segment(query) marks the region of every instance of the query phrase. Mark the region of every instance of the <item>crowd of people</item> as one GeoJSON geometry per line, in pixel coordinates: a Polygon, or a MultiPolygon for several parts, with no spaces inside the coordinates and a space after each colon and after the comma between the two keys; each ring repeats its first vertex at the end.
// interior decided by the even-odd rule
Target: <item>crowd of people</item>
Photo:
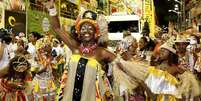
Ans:
{"type": "Polygon", "coordinates": [[[129,99],[136,99],[130,101],[144,101],[150,99],[149,97],[156,97],[151,101],[200,101],[200,61],[199,63],[200,57],[199,58],[200,50],[200,41],[199,37],[193,34],[191,35],[187,35],[180,33],[168,34],[170,33],[163,33],[162,29],[158,28],[161,30],[156,31],[154,40],[144,34],[144,36],[140,38],[138,43],[135,38],[130,35],[125,37],[118,45],[115,52],[121,56],[125,62],[121,61],[122,68],[116,68],[119,66],[113,66],[113,73],[115,84],[119,84],[121,93],[119,94],[129,101],[129,99]],[[155,96],[153,94],[158,94],[155,96]]]}
{"type": "Polygon", "coordinates": [[[155,39],[149,38],[149,31],[142,31],[142,37],[138,40],[133,37],[129,31],[125,31],[124,35],[124,39],[120,41],[113,51],[108,48],[108,41],[106,30],[104,24],[101,25],[98,14],[92,11],[88,10],[78,17],[71,33],[67,33],[60,27],[59,20],[57,16],[57,12],[53,0],[44,5],[46,5],[48,9],[50,16],[52,28],[59,37],[55,37],[52,33],[48,33],[41,34],[37,32],[30,32],[26,38],[24,33],[20,33],[17,35],[5,29],[0,29],[0,100],[3,101],[201,101],[201,90],[200,86],[201,80],[200,76],[201,68],[201,60],[200,56],[201,52],[200,42],[200,38],[194,34],[188,35],[181,33],[164,33],[161,28],[156,27],[155,39]]]}

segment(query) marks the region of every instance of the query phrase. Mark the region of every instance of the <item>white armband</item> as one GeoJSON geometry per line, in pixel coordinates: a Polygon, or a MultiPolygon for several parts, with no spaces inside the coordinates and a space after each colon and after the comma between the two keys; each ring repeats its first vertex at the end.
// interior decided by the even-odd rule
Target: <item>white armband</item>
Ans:
{"type": "Polygon", "coordinates": [[[56,16],[57,15],[57,11],[56,8],[50,8],[52,9],[48,9],[50,17],[51,16],[56,16]]]}

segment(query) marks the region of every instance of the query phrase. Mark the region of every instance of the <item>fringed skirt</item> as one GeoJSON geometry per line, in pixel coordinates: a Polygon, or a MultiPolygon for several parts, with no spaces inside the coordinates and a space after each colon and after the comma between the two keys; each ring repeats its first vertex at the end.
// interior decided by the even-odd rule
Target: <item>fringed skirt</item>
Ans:
{"type": "Polygon", "coordinates": [[[31,93],[30,94],[26,93],[24,90],[16,89],[18,88],[17,86],[13,86],[14,84],[9,83],[9,84],[2,79],[0,79],[0,101],[34,101],[33,97],[31,93]]]}
{"type": "Polygon", "coordinates": [[[57,94],[56,89],[57,91],[56,86],[57,85],[55,85],[53,76],[43,75],[36,75],[33,81],[34,89],[34,101],[56,101],[56,96],[57,94]]]}

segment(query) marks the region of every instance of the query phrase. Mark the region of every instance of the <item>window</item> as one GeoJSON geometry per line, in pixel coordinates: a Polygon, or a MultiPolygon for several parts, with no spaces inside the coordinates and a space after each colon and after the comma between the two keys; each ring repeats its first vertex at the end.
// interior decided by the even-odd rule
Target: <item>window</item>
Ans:
{"type": "Polygon", "coordinates": [[[139,33],[139,30],[138,21],[112,21],[108,24],[109,32],[111,33],[122,32],[128,30],[132,33],[139,33]]]}

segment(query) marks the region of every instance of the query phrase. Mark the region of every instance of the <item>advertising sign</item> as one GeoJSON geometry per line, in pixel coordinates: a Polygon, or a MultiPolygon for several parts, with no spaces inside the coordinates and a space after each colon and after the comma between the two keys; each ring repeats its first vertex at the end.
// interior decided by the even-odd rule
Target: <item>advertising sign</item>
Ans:
{"type": "Polygon", "coordinates": [[[4,17],[5,21],[5,28],[12,28],[13,33],[15,33],[16,34],[21,32],[26,33],[26,14],[25,13],[21,13],[13,11],[6,10],[5,13],[5,19],[4,17]]]}

